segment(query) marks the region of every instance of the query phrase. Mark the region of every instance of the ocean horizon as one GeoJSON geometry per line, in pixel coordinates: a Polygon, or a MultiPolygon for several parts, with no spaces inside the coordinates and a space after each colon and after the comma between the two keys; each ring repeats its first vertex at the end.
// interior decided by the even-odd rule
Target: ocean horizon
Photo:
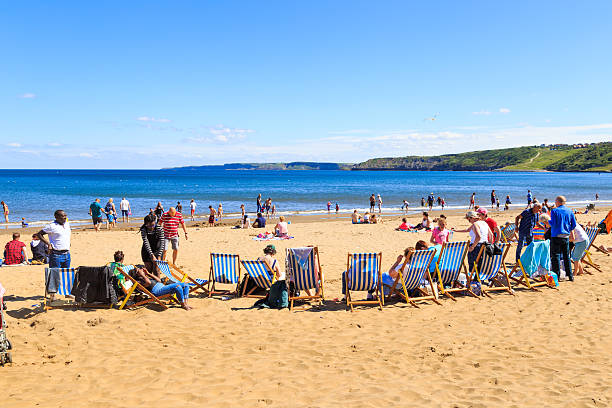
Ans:
{"type": "Polygon", "coordinates": [[[489,207],[491,190],[495,189],[503,209],[506,195],[510,195],[513,206],[525,206],[528,188],[541,201],[547,198],[552,202],[557,195],[563,194],[573,206],[583,206],[594,201],[597,193],[601,203],[612,202],[612,173],[503,172],[491,171],[355,171],[333,170],[227,170],[207,169],[182,171],[160,170],[0,170],[0,199],[6,202],[10,209],[10,223],[20,223],[23,216],[28,223],[52,220],[55,209],[64,209],[71,220],[87,220],[89,204],[98,197],[103,205],[112,197],[117,207],[123,196],[131,202],[133,217],[141,218],[160,201],[166,210],[180,201],[187,212],[190,200],[194,198],[198,205],[196,213],[207,214],[209,204],[216,208],[222,202],[225,214],[240,212],[240,205],[244,203],[248,212],[256,212],[256,196],[261,192],[263,200],[271,197],[279,214],[312,213],[325,213],[327,201],[339,205],[342,213],[368,209],[370,194],[381,194],[383,201],[383,212],[398,212],[404,199],[408,201],[412,211],[420,210],[420,199],[431,193],[444,198],[448,209],[466,208],[472,193],[476,193],[477,204],[489,207]]]}

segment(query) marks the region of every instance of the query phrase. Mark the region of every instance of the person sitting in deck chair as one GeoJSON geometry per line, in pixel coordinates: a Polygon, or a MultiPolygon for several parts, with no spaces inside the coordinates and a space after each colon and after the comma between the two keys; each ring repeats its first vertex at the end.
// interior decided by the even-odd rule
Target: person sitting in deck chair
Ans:
{"type": "Polygon", "coordinates": [[[175,295],[182,308],[186,310],[190,310],[193,308],[188,305],[188,300],[190,288],[187,283],[174,283],[165,285],[157,275],[151,273],[142,265],[135,265],[133,272],[134,279],[153,294],[158,297],[172,293],[175,295]]]}

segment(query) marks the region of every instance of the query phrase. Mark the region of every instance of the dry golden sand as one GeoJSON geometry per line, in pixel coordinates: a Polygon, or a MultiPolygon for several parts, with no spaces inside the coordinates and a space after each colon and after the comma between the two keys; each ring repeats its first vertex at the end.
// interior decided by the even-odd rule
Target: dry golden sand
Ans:
{"type": "MultiPolygon", "coordinates": [[[[593,256],[604,268],[604,272],[578,277],[574,283],[562,282],[559,290],[545,289],[540,292],[517,290],[515,296],[499,293],[491,299],[458,298],[457,302],[442,300],[442,305],[424,304],[418,309],[398,302],[381,311],[366,307],[355,313],[346,312],[344,305],[332,299],[341,297],[340,274],[345,268],[347,251],[383,251],[383,267],[388,269],[402,249],[430,235],[394,232],[399,217],[380,225],[351,225],[347,219],[313,223],[294,221],[289,230],[296,239],[275,242],[282,265],[286,246],[319,245],[327,299],[324,306],[301,311],[249,309],[254,299],[219,300],[194,297],[191,301],[194,310],[145,308],[132,311],[104,310],[52,310],[45,313],[35,306],[43,296],[43,266],[0,268],[0,281],[8,289],[8,335],[13,343],[14,365],[0,368],[1,407],[63,407],[188,406],[303,407],[356,406],[364,407],[419,406],[459,407],[532,406],[600,407],[612,405],[611,258],[598,253],[593,256]]],[[[254,231],[219,228],[190,228],[190,241],[182,241],[178,264],[196,277],[208,277],[209,251],[238,252],[244,259],[257,257],[266,243],[251,240],[254,231]]],[[[89,230],[72,233],[72,266],[105,264],[117,249],[124,250],[127,262],[139,262],[140,237],[128,230],[95,233],[89,230]]],[[[468,224],[458,216],[452,216],[449,224],[461,228],[468,224]]],[[[597,243],[612,246],[611,236],[600,236],[597,243]]],[[[604,215],[579,216],[580,221],[597,220],[604,215]]],[[[0,232],[0,242],[6,242],[11,230],[0,232]]],[[[510,220],[510,213],[496,216],[498,221],[510,220]]],[[[454,240],[463,239],[468,234],[455,234],[454,240]]]]}

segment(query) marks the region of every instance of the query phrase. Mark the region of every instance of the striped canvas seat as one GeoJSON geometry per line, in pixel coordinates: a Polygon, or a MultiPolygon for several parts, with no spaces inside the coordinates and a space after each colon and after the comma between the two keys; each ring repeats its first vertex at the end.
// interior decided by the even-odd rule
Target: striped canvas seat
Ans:
{"type": "Polygon", "coordinates": [[[508,242],[515,240],[516,226],[516,224],[512,223],[505,227],[501,228],[502,234],[505,241],[508,242]]]}
{"type": "Polygon", "coordinates": [[[347,271],[344,273],[346,298],[347,306],[353,311],[355,305],[363,305],[370,304],[377,305],[382,309],[384,302],[382,286],[381,263],[382,253],[354,253],[348,254],[347,263],[347,271]],[[377,300],[367,300],[353,301],[351,295],[351,291],[368,291],[376,293],[377,300]]]}
{"type": "Polygon", "coordinates": [[[296,292],[303,292],[296,295],[290,294],[289,298],[290,304],[290,309],[292,309],[295,300],[306,300],[310,301],[315,300],[323,301],[323,281],[318,252],[318,247],[305,247],[301,248],[287,248],[286,253],[286,274],[289,280],[293,282],[296,292]],[[317,293],[311,294],[310,290],[314,290],[317,293]]]}
{"type": "Polygon", "coordinates": [[[239,283],[239,268],[238,255],[229,254],[211,253],[211,260],[214,282],[226,284],[235,284],[239,283]]]}
{"type": "Polygon", "coordinates": [[[465,241],[463,242],[449,242],[445,243],[438,260],[437,268],[441,284],[446,285],[450,285],[458,279],[462,266],[464,266],[463,262],[470,242],[465,241]]]}
{"type": "Polygon", "coordinates": [[[592,259],[590,249],[594,248],[598,251],[603,252],[593,244],[599,232],[599,227],[586,227],[585,231],[588,237],[589,241],[587,244],[587,248],[581,260],[585,264],[592,267],[598,271],[602,272],[600,265],[596,264],[592,259]]]}
{"type": "MultiPolygon", "coordinates": [[[[495,277],[499,272],[503,264],[502,261],[504,257],[507,248],[510,244],[500,244],[502,247],[502,253],[497,255],[490,256],[486,255],[483,255],[483,260],[481,265],[478,269],[478,275],[481,281],[489,281],[495,277]]],[[[484,248],[480,250],[484,252],[484,248]]],[[[475,263],[478,264],[478,261],[475,263]]]]}
{"type": "Polygon", "coordinates": [[[47,289],[48,281],[50,276],[53,275],[59,274],[59,285],[57,289],[57,294],[66,296],[71,294],[72,289],[75,281],[76,273],[76,268],[45,268],[45,289],[47,289]]]}
{"type": "Polygon", "coordinates": [[[427,250],[419,250],[414,252],[407,267],[407,270],[402,272],[405,289],[409,291],[417,288],[421,286],[421,282],[425,279],[431,263],[435,255],[435,249],[429,249],[427,250]]]}
{"type": "Polygon", "coordinates": [[[206,285],[208,281],[204,279],[198,279],[189,277],[189,276],[177,267],[173,265],[166,261],[156,261],[157,268],[170,282],[175,283],[187,283],[190,287],[190,292],[200,289],[207,293],[207,289],[202,285],[206,285]],[[175,274],[179,274],[178,278],[175,274]],[[174,273],[171,271],[174,270],[174,273]]]}
{"type": "Polygon", "coordinates": [[[509,292],[510,294],[514,294],[510,285],[510,278],[505,266],[505,259],[511,244],[510,243],[499,244],[501,247],[501,253],[491,256],[487,255],[485,246],[482,246],[475,262],[474,272],[470,279],[470,283],[475,278],[481,285],[481,290],[486,296],[490,296],[488,292],[504,290],[509,292]],[[506,279],[495,279],[502,273],[506,279]]]}
{"type": "Polygon", "coordinates": [[[378,253],[356,253],[352,255],[352,261],[349,266],[347,283],[349,290],[358,291],[364,291],[373,290],[377,288],[379,284],[379,274],[380,276],[379,264],[377,261],[378,253]]]}
{"type": "MultiPolygon", "coordinates": [[[[264,261],[256,260],[241,260],[242,267],[244,268],[247,274],[249,279],[252,279],[255,283],[257,287],[264,289],[270,289],[272,285],[273,281],[273,274],[266,263],[264,261]]],[[[243,294],[243,296],[250,297],[264,297],[262,296],[257,296],[249,294],[243,294]]]]}
{"type": "Polygon", "coordinates": [[[172,294],[169,294],[159,297],[154,296],[151,292],[135,280],[129,273],[134,269],[134,265],[123,265],[116,268],[125,278],[123,284],[121,285],[125,295],[123,300],[119,305],[119,310],[126,308],[132,308],[151,303],[156,303],[161,306],[164,310],[168,308],[167,305],[162,302],[161,299],[168,299],[173,302],[178,303],[172,294]],[[128,302],[134,294],[135,297],[137,288],[140,299],[128,305],[128,302]]]}
{"type": "Polygon", "coordinates": [[[588,227],[584,229],[589,239],[588,247],[589,246],[593,243],[593,242],[598,234],[599,230],[599,228],[597,227],[588,227]]]}

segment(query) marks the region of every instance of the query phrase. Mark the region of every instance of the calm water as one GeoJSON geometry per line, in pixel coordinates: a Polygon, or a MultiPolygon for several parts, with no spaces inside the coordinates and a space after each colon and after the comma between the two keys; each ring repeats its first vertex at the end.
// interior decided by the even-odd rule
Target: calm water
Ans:
{"type": "Polygon", "coordinates": [[[198,205],[198,213],[205,213],[209,204],[215,207],[221,202],[226,213],[239,211],[240,204],[245,203],[249,212],[255,211],[256,194],[261,193],[264,198],[271,197],[280,212],[295,211],[319,211],[325,209],[327,201],[338,202],[342,211],[369,207],[368,196],[373,193],[382,194],[384,207],[390,210],[397,210],[405,198],[413,208],[420,206],[420,198],[431,192],[444,197],[449,207],[462,207],[467,205],[471,192],[477,192],[477,202],[488,205],[490,189],[496,189],[503,208],[503,198],[509,193],[514,204],[525,204],[527,188],[539,199],[552,199],[559,194],[566,195],[569,202],[582,203],[593,201],[596,192],[602,201],[612,199],[612,173],[511,173],[489,172],[393,172],[309,171],[243,171],[207,170],[178,172],[166,170],[119,170],[109,171],[87,170],[0,170],[0,200],[7,202],[11,211],[10,219],[14,223],[24,217],[29,221],[50,220],[55,209],[63,208],[72,220],[87,219],[88,206],[94,198],[99,197],[103,206],[109,197],[113,197],[117,206],[123,195],[129,199],[135,216],[143,216],[160,200],[166,209],[180,200],[186,210],[190,199],[194,198],[198,205]]]}

